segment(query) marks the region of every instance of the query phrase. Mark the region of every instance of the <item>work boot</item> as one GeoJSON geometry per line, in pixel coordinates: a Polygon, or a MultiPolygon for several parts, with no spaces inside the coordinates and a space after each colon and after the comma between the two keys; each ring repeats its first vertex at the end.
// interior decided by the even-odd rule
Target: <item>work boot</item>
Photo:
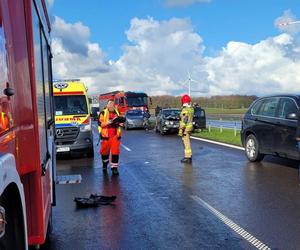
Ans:
{"type": "Polygon", "coordinates": [[[186,158],[186,157],[182,159],[181,162],[181,163],[185,163],[190,164],[192,163],[192,158],[186,158]]]}
{"type": "Polygon", "coordinates": [[[107,172],[107,169],[108,163],[103,163],[102,171],[105,172],[107,172]]]}
{"type": "Polygon", "coordinates": [[[112,168],[112,174],[118,176],[116,175],[120,175],[119,174],[118,168],[112,168]]]}

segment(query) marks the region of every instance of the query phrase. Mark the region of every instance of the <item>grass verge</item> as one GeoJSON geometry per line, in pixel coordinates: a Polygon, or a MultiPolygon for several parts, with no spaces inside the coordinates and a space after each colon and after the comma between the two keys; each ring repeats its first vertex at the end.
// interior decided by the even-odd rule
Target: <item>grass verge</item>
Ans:
{"type": "Polygon", "coordinates": [[[211,132],[210,132],[207,130],[206,130],[199,132],[193,134],[193,136],[197,137],[211,140],[215,141],[229,144],[237,146],[241,146],[240,131],[237,131],[237,135],[235,137],[234,132],[234,130],[232,129],[223,129],[223,133],[222,131],[221,133],[219,128],[211,128],[211,132]]]}

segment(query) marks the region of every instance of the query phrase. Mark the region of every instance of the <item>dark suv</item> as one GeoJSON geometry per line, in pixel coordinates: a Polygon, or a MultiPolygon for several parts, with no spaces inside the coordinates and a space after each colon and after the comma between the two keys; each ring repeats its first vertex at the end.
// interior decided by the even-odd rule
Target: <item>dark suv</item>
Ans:
{"type": "Polygon", "coordinates": [[[199,129],[206,129],[206,117],[205,110],[200,107],[195,107],[194,110],[194,116],[193,121],[194,129],[198,130],[199,129]]]}
{"type": "Polygon", "coordinates": [[[300,103],[300,95],[278,95],[274,96],[270,96],[261,98],[254,102],[246,113],[242,121],[242,126],[241,137],[242,143],[245,148],[246,155],[249,160],[253,162],[262,160],[265,155],[272,155],[299,160],[299,155],[296,138],[297,121],[300,103]]]}

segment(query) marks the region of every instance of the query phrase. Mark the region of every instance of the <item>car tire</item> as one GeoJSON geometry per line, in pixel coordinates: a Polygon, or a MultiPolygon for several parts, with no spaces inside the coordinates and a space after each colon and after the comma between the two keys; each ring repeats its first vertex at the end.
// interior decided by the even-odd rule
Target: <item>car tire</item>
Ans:
{"type": "Polygon", "coordinates": [[[160,127],[160,131],[159,129],[160,135],[165,135],[165,132],[164,132],[162,127],[160,127]]]}
{"type": "Polygon", "coordinates": [[[157,124],[155,126],[155,132],[158,133],[159,131],[157,124]]]}
{"type": "Polygon", "coordinates": [[[260,148],[259,143],[256,137],[252,134],[250,134],[246,139],[245,146],[245,150],[246,156],[250,162],[258,162],[263,160],[264,156],[264,154],[260,153],[260,148]]]}

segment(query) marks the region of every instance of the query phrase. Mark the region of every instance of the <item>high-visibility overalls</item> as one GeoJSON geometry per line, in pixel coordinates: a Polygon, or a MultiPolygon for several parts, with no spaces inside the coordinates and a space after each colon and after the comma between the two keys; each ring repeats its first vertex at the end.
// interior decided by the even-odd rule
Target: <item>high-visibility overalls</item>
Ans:
{"type": "Polygon", "coordinates": [[[106,108],[100,113],[98,130],[102,141],[101,144],[100,153],[102,157],[103,167],[106,168],[109,162],[109,157],[111,153],[111,168],[118,168],[119,164],[120,145],[121,133],[121,127],[118,125],[112,124],[108,124],[108,121],[118,116],[119,116],[119,112],[116,108],[113,112],[108,112],[110,111],[106,108]]]}
{"type": "Polygon", "coordinates": [[[188,106],[184,106],[182,109],[180,116],[180,122],[179,135],[182,136],[183,143],[184,147],[184,157],[187,158],[192,158],[192,151],[190,141],[190,135],[193,130],[193,124],[194,110],[192,107],[188,106]]]}

